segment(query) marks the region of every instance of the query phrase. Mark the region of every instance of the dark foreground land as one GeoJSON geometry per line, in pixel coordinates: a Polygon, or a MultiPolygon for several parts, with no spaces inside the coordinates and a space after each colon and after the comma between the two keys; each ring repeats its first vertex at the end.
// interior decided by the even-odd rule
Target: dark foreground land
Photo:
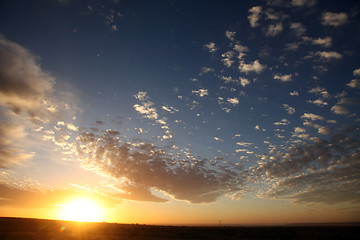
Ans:
{"type": "Polygon", "coordinates": [[[55,240],[60,239],[113,240],[117,239],[126,240],[152,240],[156,239],[169,240],[191,239],[195,240],[202,239],[216,240],[225,239],[259,240],[306,239],[314,240],[349,239],[360,239],[360,229],[359,225],[349,226],[288,226],[266,227],[200,227],[166,226],[136,225],[126,224],[98,223],[87,223],[49,220],[18,218],[0,218],[0,239],[5,240],[21,239],[22,240],[55,240]]]}

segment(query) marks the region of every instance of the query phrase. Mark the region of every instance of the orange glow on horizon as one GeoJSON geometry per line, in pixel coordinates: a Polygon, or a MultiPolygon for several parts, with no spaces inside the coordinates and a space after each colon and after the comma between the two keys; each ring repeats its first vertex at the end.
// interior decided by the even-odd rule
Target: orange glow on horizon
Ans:
{"type": "Polygon", "coordinates": [[[91,222],[100,222],[105,220],[104,211],[102,208],[95,200],[87,198],[77,198],[70,201],[63,205],[59,215],[59,219],[64,220],[74,221],[91,222]]]}

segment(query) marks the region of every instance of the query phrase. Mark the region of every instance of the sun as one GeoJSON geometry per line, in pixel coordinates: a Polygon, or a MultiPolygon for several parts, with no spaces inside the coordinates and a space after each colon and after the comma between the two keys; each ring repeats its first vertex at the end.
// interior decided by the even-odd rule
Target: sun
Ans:
{"type": "Polygon", "coordinates": [[[61,211],[60,218],[63,220],[77,221],[90,222],[99,222],[104,220],[103,217],[103,209],[94,200],[87,198],[76,198],[63,205],[63,209],[61,211]]]}

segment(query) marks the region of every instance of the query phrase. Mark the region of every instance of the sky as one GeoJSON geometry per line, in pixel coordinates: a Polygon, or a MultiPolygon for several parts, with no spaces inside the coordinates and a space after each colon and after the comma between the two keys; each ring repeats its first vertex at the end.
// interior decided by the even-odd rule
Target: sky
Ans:
{"type": "Polygon", "coordinates": [[[104,1],[46,0],[16,1],[2,0],[0,7],[0,216],[9,216],[60,219],[68,202],[84,197],[94,200],[101,208],[101,221],[128,223],[161,224],[237,224],[268,224],[360,221],[360,5],[358,1],[289,0],[217,1],[130,1],[122,0],[104,1]]]}

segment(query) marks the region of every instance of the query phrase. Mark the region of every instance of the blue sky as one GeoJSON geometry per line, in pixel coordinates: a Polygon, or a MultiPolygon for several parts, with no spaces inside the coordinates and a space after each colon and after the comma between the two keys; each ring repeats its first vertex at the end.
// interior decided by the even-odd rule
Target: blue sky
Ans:
{"type": "Polygon", "coordinates": [[[277,0],[257,1],[40,1],[4,1],[0,4],[1,78],[0,102],[1,112],[1,183],[4,187],[2,205],[8,207],[13,199],[6,193],[12,189],[37,192],[64,189],[74,192],[86,189],[96,190],[120,202],[124,200],[158,202],[184,201],[190,204],[203,204],[252,199],[284,200],[290,204],[331,206],[334,216],[352,216],[349,212],[359,212],[360,147],[359,110],[360,69],[359,48],[360,35],[359,6],[358,1],[277,0]],[[351,209],[344,212],[336,210],[340,207],[351,209]]]}

